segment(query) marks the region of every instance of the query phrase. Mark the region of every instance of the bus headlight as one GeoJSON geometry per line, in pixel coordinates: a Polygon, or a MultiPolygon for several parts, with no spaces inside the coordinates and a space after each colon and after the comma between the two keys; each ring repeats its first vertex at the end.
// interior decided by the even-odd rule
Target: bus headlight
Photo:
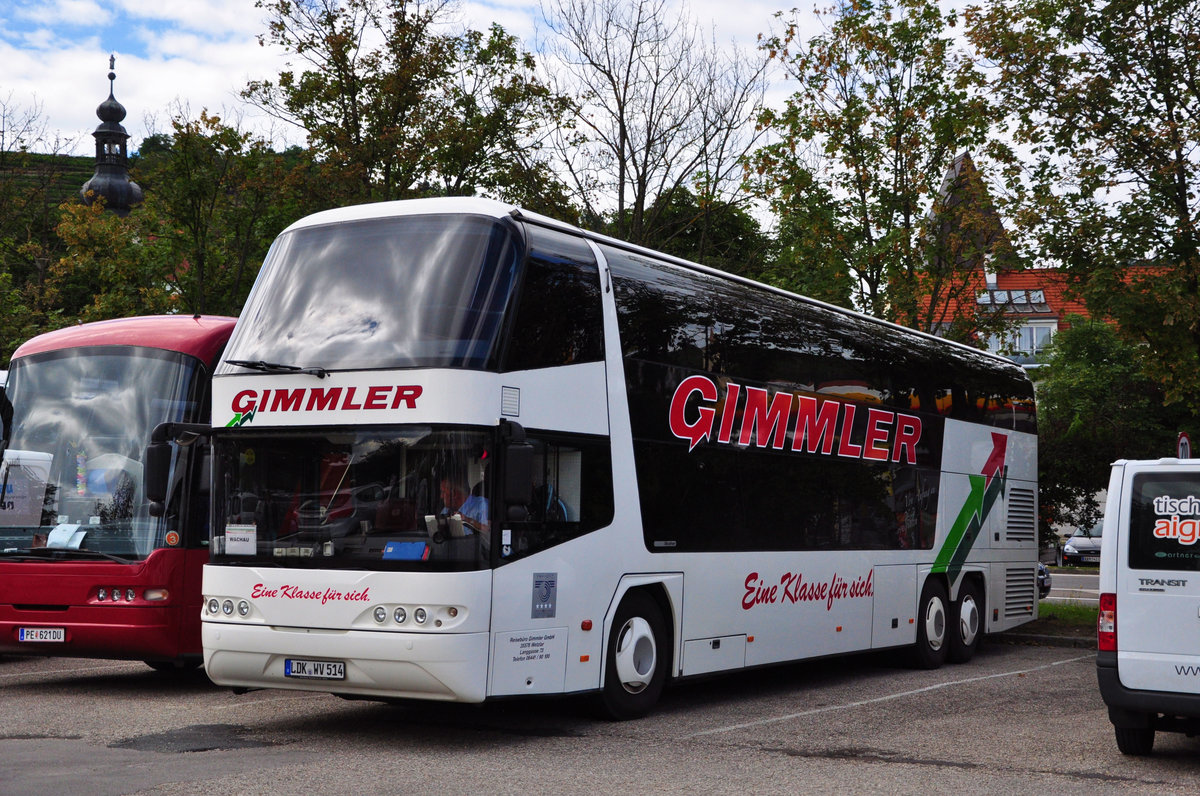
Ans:
{"type": "Polygon", "coordinates": [[[394,612],[393,616],[395,623],[402,624],[407,620],[407,611],[402,607],[397,607],[394,612]]]}
{"type": "Polygon", "coordinates": [[[238,614],[243,617],[246,617],[249,613],[250,607],[247,601],[243,600],[238,602],[237,608],[238,614]]]}
{"type": "Polygon", "coordinates": [[[381,624],[385,622],[387,617],[387,610],[382,606],[378,606],[374,609],[373,614],[374,618],[377,623],[381,624]]]}
{"type": "Polygon", "coordinates": [[[207,609],[209,613],[214,615],[218,614],[220,610],[220,606],[219,601],[215,598],[210,598],[207,603],[207,609]]]}
{"type": "Polygon", "coordinates": [[[415,621],[419,624],[424,624],[428,618],[427,615],[426,609],[422,607],[418,607],[414,612],[414,617],[415,621]]]}
{"type": "Polygon", "coordinates": [[[232,615],[234,610],[234,605],[232,600],[226,599],[222,604],[221,608],[223,613],[228,616],[232,615]]]}

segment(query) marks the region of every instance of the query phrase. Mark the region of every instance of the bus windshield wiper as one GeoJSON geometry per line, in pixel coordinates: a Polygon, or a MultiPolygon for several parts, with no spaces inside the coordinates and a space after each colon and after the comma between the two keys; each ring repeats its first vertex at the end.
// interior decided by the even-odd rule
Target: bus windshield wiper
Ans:
{"type": "Polygon", "coordinates": [[[226,363],[266,373],[299,373],[313,375],[323,379],[327,376],[327,371],[320,367],[304,367],[279,363],[268,362],[260,360],[256,361],[231,359],[225,359],[226,363]]]}
{"type": "Polygon", "coordinates": [[[32,560],[65,560],[75,556],[104,558],[122,564],[130,564],[134,561],[112,554],[94,550],[48,547],[18,549],[6,548],[0,551],[0,556],[32,560]]]}

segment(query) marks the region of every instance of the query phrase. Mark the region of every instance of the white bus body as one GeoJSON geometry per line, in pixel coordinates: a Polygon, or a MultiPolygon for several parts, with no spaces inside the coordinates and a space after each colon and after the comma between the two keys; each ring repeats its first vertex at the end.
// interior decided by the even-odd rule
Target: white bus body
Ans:
{"type": "Polygon", "coordinates": [[[282,687],[375,697],[477,701],[515,695],[599,692],[610,715],[636,716],[650,709],[667,679],[865,650],[909,647],[922,666],[970,659],[981,637],[1036,617],[1036,441],[1031,388],[1019,368],[999,358],[598,236],[496,202],[463,199],[385,203],[318,214],[286,229],[269,256],[214,381],[214,556],[204,573],[205,670],[216,683],[239,688],[282,687]],[[443,495],[453,479],[472,483],[490,508],[487,531],[473,530],[443,495]],[[455,270],[472,257],[486,264],[455,270]]]}

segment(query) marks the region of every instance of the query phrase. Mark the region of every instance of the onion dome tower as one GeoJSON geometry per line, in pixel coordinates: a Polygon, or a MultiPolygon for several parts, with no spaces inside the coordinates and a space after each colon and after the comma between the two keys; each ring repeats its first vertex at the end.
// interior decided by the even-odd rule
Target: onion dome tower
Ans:
{"type": "Polygon", "coordinates": [[[115,98],[113,92],[115,56],[110,56],[109,72],[110,96],[98,106],[96,113],[101,122],[93,133],[96,143],[96,163],[94,175],[81,189],[80,194],[85,204],[91,204],[97,195],[105,198],[105,208],[121,216],[127,215],[132,207],[142,201],[143,193],[141,187],[129,180],[127,150],[128,133],[120,123],[126,117],[126,109],[115,98]]]}

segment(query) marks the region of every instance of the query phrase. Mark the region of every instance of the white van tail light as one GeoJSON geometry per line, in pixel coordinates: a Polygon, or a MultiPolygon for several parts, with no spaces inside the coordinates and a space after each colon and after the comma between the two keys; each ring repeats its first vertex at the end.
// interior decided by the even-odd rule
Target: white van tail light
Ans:
{"type": "Polygon", "coordinates": [[[1117,651],[1116,620],[1116,595],[1112,593],[1101,593],[1099,600],[1099,610],[1097,628],[1097,645],[1099,651],[1117,651]]]}

